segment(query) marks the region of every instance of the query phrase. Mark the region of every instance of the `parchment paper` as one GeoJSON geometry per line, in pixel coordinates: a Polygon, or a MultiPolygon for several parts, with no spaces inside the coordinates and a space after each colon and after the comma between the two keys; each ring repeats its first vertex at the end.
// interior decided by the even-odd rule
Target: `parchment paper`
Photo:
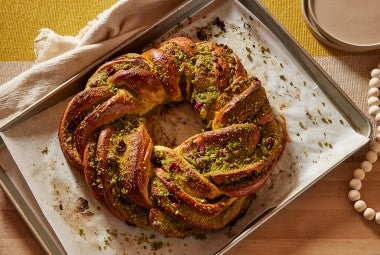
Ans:
{"type": "MultiPolygon", "coordinates": [[[[295,61],[295,56],[290,56],[285,47],[251,14],[232,1],[213,10],[198,20],[194,18],[188,20],[163,38],[179,35],[185,35],[195,39],[203,37],[227,44],[238,54],[249,73],[259,78],[267,90],[268,97],[275,110],[286,119],[287,127],[290,140],[287,144],[286,149],[271,178],[257,194],[257,198],[245,216],[234,225],[201,238],[190,237],[185,239],[167,238],[153,231],[130,227],[116,219],[100,206],[92,196],[78,172],[71,171],[63,156],[58,143],[57,132],[59,120],[68,101],[64,101],[34,117],[3,133],[1,135],[42,211],[51,225],[68,254],[213,254],[239,234],[247,225],[268,209],[287,202],[329,171],[333,167],[367,142],[368,138],[356,133],[348,124],[347,120],[336,110],[334,102],[329,101],[317,85],[295,61]]],[[[172,125],[174,130],[183,130],[182,121],[177,125],[172,125]]]]}

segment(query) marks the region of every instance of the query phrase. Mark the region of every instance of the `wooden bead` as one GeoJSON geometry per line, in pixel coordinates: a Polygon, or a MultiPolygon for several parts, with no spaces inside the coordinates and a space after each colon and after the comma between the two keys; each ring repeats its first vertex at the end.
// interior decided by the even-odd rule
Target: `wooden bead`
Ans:
{"type": "Polygon", "coordinates": [[[353,202],[354,202],[360,199],[361,197],[361,195],[359,191],[357,190],[350,190],[348,194],[348,199],[353,202]]]}
{"type": "Polygon", "coordinates": [[[372,151],[373,151],[378,154],[379,152],[380,154],[380,143],[379,143],[376,141],[371,141],[369,145],[369,149],[372,151]]]}
{"type": "Polygon", "coordinates": [[[379,78],[375,77],[373,78],[371,78],[369,82],[369,86],[372,88],[373,87],[378,88],[380,84],[380,82],[379,78]]]}
{"type": "Polygon", "coordinates": [[[362,169],[358,168],[356,169],[355,169],[353,173],[353,177],[357,179],[362,180],[365,178],[365,173],[362,169]]]}
{"type": "Polygon", "coordinates": [[[377,131],[379,134],[376,134],[375,137],[375,141],[380,143],[380,127],[379,125],[377,128],[377,131]]]}
{"type": "Polygon", "coordinates": [[[371,73],[371,77],[376,78],[380,78],[380,69],[376,68],[372,70],[371,73]]]}
{"type": "Polygon", "coordinates": [[[377,96],[375,97],[379,96],[380,92],[378,88],[373,88],[373,87],[369,89],[368,94],[369,97],[373,96],[377,96]]]}
{"type": "Polygon", "coordinates": [[[366,155],[366,160],[373,164],[374,163],[376,162],[378,158],[377,153],[371,150],[367,152],[366,155]]]}
{"type": "Polygon", "coordinates": [[[378,113],[380,112],[380,107],[376,105],[373,105],[369,107],[368,113],[373,116],[374,116],[378,113]]]}
{"type": "Polygon", "coordinates": [[[361,170],[362,168],[364,172],[369,172],[371,171],[373,166],[372,167],[372,163],[366,160],[362,162],[361,165],[361,170]]]}
{"type": "Polygon", "coordinates": [[[379,106],[380,104],[380,99],[378,97],[372,96],[368,98],[368,102],[367,100],[369,106],[375,105],[379,106]]]}
{"type": "Polygon", "coordinates": [[[377,212],[375,215],[375,222],[378,224],[380,224],[380,212],[377,212]]]}
{"type": "Polygon", "coordinates": [[[354,207],[357,212],[363,212],[367,207],[366,203],[363,200],[359,200],[354,203],[354,207]]]}
{"type": "Polygon", "coordinates": [[[363,213],[363,215],[366,220],[370,220],[374,219],[376,213],[374,209],[373,208],[369,208],[369,207],[365,209],[363,213]]]}
{"type": "Polygon", "coordinates": [[[349,183],[350,188],[356,190],[360,190],[361,186],[362,186],[362,182],[359,179],[353,178],[349,183]]]}

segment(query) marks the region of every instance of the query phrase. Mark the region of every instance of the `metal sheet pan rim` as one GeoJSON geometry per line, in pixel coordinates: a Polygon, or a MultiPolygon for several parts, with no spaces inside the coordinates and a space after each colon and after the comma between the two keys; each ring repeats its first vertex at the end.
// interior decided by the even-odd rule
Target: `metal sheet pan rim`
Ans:
{"type": "MultiPolygon", "coordinates": [[[[345,104],[349,106],[350,110],[348,113],[344,112],[343,114],[346,118],[351,119],[353,118],[355,130],[364,136],[369,137],[373,131],[369,121],[343,92],[338,87],[318,65],[305,51],[282,27],[269,13],[262,4],[257,1],[235,0],[231,0],[239,3],[246,7],[250,11],[254,10],[256,15],[265,25],[269,25],[269,29],[278,37],[287,41],[288,48],[291,52],[295,52],[301,56],[299,60],[304,68],[312,72],[313,70],[323,75],[323,79],[334,88],[323,92],[327,93],[338,94],[342,97],[345,104]],[[351,111],[354,110],[354,115],[350,115],[351,111]],[[357,126],[360,122],[362,125],[357,126]],[[360,117],[358,119],[354,117],[360,117]]],[[[216,253],[218,254],[223,254],[232,247],[266,221],[272,216],[284,207],[304,191],[324,176],[321,176],[315,180],[289,200],[285,201],[270,211],[240,234],[224,247],[216,253]]],[[[9,192],[7,194],[23,216],[24,219],[35,234],[37,233],[32,229],[37,229],[42,226],[31,225],[28,220],[28,216],[25,212],[25,206],[22,206],[22,198],[18,198],[9,192]]],[[[10,187],[14,187],[11,182],[7,183],[2,178],[1,185],[7,189],[10,187]]],[[[37,234],[36,236],[47,251],[51,251],[46,246],[46,240],[42,240],[40,235],[37,234]]],[[[159,26],[164,26],[160,29],[169,29],[163,25],[161,20],[160,23],[154,26],[155,28],[155,33],[159,32],[159,26]]],[[[117,49],[121,49],[129,45],[122,45],[117,49]]],[[[334,168],[330,168],[325,174],[326,174],[334,168]]],[[[203,1],[202,5],[205,4],[209,1],[203,1]]],[[[344,105],[339,107],[339,109],[344,108],[344,105]]],[[[201,4],[197,6],[201,9],[201,4]]],[[[336,163],[340,164],[343,160],[336,163]]]]}
{"type": "MultiPolygon", "coordinates": [[[[36,239],[47,254],[65,255],[66,253],[63,248],[58,239],[52,231],[52,229],[46,228],[43,225],[33,213],[29,206],[6,173],[7,171],[0,164],[0,186],[9,199],[24,222],[29,229],[36,238],[36,239]]],[[[0,150],[6,150],[6,146],[0,140],[0,150]]]]}

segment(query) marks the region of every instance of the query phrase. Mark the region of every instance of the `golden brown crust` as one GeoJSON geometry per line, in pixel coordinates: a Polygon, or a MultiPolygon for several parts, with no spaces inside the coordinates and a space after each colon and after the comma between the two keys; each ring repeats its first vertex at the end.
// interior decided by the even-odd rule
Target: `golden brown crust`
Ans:
{"type": "Polygon", "coordinates": [[[84,117],[85,119],[85,113],[89,112],[92,109],[98,104],[103,102],[109,99],[112,95],[109,90],[103,87],[99,87],[87,91],[83,91],[79,93],[71,100],[64,113],[59,127],[59,138],[60,144],[62,148],[63,153],[70,165],[78,169],[82,169],[82,157],[79,153],[75,145],[74,133],[77,126],[84,117]]]}
{"type": "Polygon", "coordinates": [[[286,141],[286,128],[273,113],[264,89],[258,79],[248,75],[238,57],[227,46],[208,41],[194,42],[185,37],[176,37],[161,43],[158,47],[148,50],[141,54],[129,53],[103,64],[88,80],[85,90],[74,96],[63,115],[59,129],[59,139],[63,153],[69,164],[83,172],[85,180],[96,199],[116,217],[134,226],[150,227],[168,236],[181,237],[194,234],[203,234],[221,229],[242,215],[248,208],[256,192],[265,184],[283,152],[286,141]],[[154,146],[145,126],[144,115],[159,105],[183,100],[189,102],[205,123],[205,131],[190,138],[175,148],[154,146]]]}
{"type": "Polygon", "coordinates": [[[176,60],[173,56],[166,53],[160,49],[150,49],[142,54],[143,57],[147,59],[153,63],[153,68],[156,68],[158,73],[163,74],[160,78],[165,90],[172,101],[181,101],[182,97],[179,85],[180,75],[177,70],[177,65],[176,60]]]}

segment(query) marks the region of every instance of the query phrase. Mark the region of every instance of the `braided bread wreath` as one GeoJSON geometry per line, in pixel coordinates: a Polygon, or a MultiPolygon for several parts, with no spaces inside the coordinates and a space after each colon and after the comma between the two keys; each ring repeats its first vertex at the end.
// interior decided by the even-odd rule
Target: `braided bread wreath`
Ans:
{"type": "Polygon", "coordinates": [[[89,188],[101,204],[115,216],[130,225],[153,229],[167,236],[180,237],[197,234],[203,234],[221,229],[245,213],[255,196],[255,192],[266,182],[282,154],[286,140],[284,124],[274,114],[259,80],[248,75],[237,56],[227,46],[208,41],[194,42],[185,37],[176,37],[163,42],[160,46],[139,54],[129,53],[105,63],[90,77],[84,90],[72,98],[63,115],[59,129],[59,140],[64,155],[71,166],[82,171],[89,188]],[[184,100],[191,103],[203,122],[205,131],[191,137],[175,148],[154,145],[145,125],[144,115],[157,106],[184,100]]]}

